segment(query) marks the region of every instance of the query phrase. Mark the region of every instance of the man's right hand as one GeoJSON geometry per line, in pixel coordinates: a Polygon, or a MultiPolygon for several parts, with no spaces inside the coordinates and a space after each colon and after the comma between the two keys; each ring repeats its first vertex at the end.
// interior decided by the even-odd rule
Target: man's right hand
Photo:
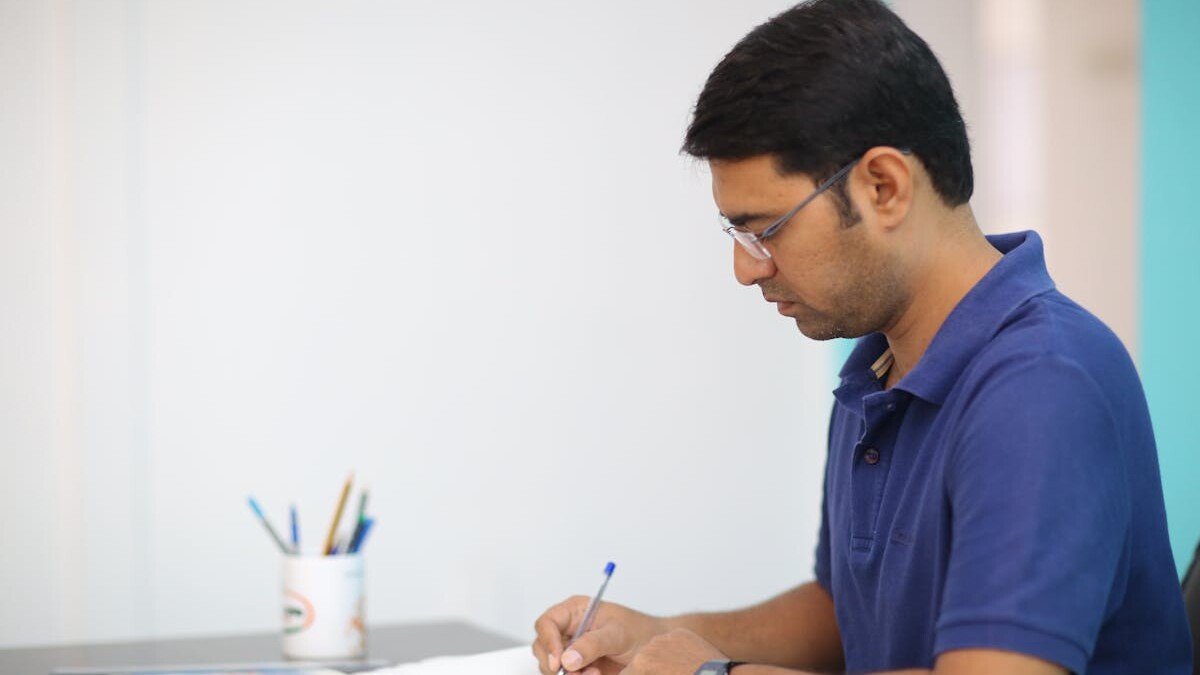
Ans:
{"type": "Polygon", "coordinates": [[[564,649],[583,618],[590,600],[587,596],[575,596],[545,611],[534,624],[537,638],[531,647],[543,675],[556,675],[561,664],[569,672],[583,671],[584,675],[617,675],[633,658],[639,649],[656,636],[670,630],[665,621],[615,604],[603,602],[598,607],[590,628],[569,648],[564,649]]]}

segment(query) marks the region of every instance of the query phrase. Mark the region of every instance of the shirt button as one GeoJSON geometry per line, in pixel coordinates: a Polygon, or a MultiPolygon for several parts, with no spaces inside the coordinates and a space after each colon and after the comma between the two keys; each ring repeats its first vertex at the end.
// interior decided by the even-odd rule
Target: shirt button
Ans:
{"type": "Polygon", "coordinates": [[[889,403],[886,405],[886,409],[890,412],[891,411],[895,411],[897,407],[895,403],[889,403]]]}
{"type": "Polygon", "coordinates": [[[863,457],[867,465],[876,465],[880,459],[880,452],[874,447],[865,449],[863,457]]]}

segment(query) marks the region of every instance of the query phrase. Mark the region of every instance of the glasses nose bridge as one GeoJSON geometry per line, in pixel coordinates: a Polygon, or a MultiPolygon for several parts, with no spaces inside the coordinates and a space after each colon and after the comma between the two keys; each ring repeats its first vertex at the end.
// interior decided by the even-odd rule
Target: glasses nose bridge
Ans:
{"type": "Polygon", "coordinates": [[[762,238],[754,234],[731,225],[723,229],[744,251],[757,260],[767,260],[771,259],[771,255],[762,242],[762,238]]]}
{"type": "Polygon", "coordinates": [[[744,250],[752,257],[759,261],[764,261],[771,260],[772,256],[770,252],[763,243],[762,239],[750,233],[748,240],[739,242],[744,250]]]}

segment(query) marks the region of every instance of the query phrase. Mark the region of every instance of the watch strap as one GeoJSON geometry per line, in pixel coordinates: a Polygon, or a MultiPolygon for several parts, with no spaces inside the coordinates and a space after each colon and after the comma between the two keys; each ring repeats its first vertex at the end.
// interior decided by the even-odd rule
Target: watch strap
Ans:
{"type": "Polygon", "coordinates": [[[724,659],[720,660],[714,660],[706,662],[699,667],[694,675],[728,675],[733,668],[739,665],[743,665],[745,662],[724,659]]]}

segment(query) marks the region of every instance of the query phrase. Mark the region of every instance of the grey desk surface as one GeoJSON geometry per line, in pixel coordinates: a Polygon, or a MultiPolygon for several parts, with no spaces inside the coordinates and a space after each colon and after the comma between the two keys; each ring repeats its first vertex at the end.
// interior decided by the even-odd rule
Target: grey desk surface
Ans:
{"type": "MultiPolygon", "coordinates": [[[[59,668],[90,668],[271,662],[282,661],[278,633],[253,634],[196,638],[155,640],[141,642],[65,645],[0,650],[0,675],[46,675],[59,668]]],[[[448,622],[370,626],[368,634],[368,660],[381,660],[391,664],[418,660],[432,656],[469,654],[517,646],[514,640],[462,622],[448,622]]]]}

